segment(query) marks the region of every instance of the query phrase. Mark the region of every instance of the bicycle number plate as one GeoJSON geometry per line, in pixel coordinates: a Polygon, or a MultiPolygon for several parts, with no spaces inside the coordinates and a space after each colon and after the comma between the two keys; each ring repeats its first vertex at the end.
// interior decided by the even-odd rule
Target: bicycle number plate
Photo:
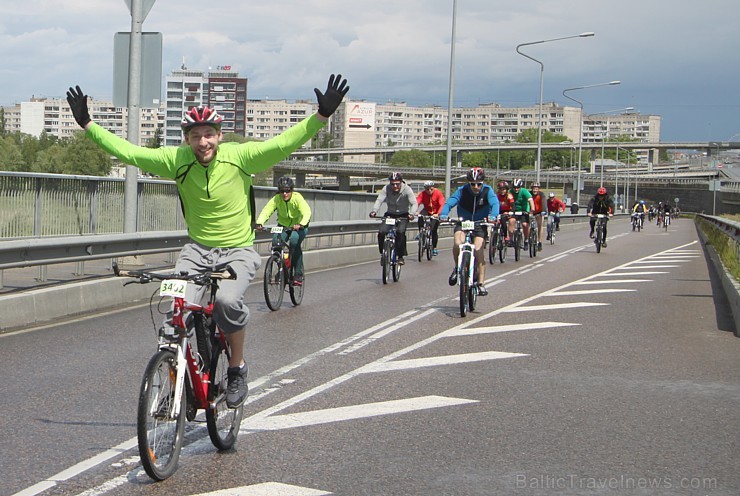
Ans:
{"type": "Polygon", "coordinates": [[[466,221],[462,221],[462,229],[465,230],[474,230],[475,226],[474,221],[468,220],[464,220],[466,221]]]}
{"type": "Polygon", "coordinates": [[[272,227],[270,231],[273,234],[279,234],[283,232],[283,227],[281,226],[274,226],[276,227],[272,227]]]}
{"type": "Polygon", "coordinates": [[[395,225],[396,223],[396,219],[392,217],[386,217],[384,221],[385,223],[386,224],[391,225],[395,225]]]}
{"type": "Polygon", "coordinates": [[[160,295],[163,296],[177,297],[184,298],[187,287],[187,282],[182,280],[162,280],[160,287],[160,295]]]}

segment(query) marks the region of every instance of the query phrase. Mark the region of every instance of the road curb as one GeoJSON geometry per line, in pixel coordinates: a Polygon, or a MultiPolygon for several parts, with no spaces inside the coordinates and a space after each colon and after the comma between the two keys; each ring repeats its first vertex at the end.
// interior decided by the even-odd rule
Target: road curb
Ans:
{"type": "Polygon", "coordinates": [[[734,335],[740,338],[740,284],[732,277],[727,269],[724,265],[719,255],[699,225],[695,224],[698,235],[707,254],[720,278],[723,289],[729,303],[735,324],[734,335]]]}

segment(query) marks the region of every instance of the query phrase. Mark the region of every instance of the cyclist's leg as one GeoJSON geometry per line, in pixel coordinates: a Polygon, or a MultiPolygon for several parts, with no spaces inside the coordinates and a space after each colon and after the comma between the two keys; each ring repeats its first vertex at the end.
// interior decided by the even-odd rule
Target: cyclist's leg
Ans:
{"type": "Polygon", "coordinates": [[[261,258],[254,249],[250,248],[238,248],[214,250],[212,255],[214,266],[219,263],[228,263],[237,274],[236,279],[225,279],[220,282],[213,313],[215,321],[221,329],[225,333],[231,347],[230,367],[237,367],[243,364],[244,350],[244,340],[245,328],[249,318],[249,310],[244,300],[245,293],[261,264],[261,258]]]}
{"type": "Polygon", "coordinates": [[[590,235],[589,235],[592,239],[594,236],[594,231],[595,227],[596,219],[595,217],[591,217],[590,221],[589,219],[590,229],[590,235]]]}
{"type": "Polygon", "coordinates": [[[407,256],[406,236],[406,232],[408,224],[409,223],[408,218],[399,218],[396,225],[397,231],[397,240],[396,244],[397,248],[397,255],[403,257],[407,256]]]}
{"type": "Polygon", "coordinates": [[[473,243],[475,247],[475,263],[477,264],[478,274],[478,279],[477,283],[482,285],[485,280],[485,266],[486,268],[485,260],[484,245],[485,237],[481,234],[480,236],[476,235],[473,239],[473,243]]]}
{"type": "Polygon", "coordinates": [[[385,240],[385,237],[390,228],[390,226],[384,223],[381,223],[378,234],[378,243],[379,253],[382,254],[385,240]]]}
{"type": "Polygon", "coordinates": [[[290,240],[289,242],[291,247],[292,261],[295,271],[295,276],[302,276],[304,272],[302,252],[302,243],[307,234],[308,228],[304,228],[297,231],[293,231],[290,236],[290,240]]]}
{"type": "Polygon", "coordinates": [[[431,229],[432,241],[433,248],[437,249],[438,237],[439,219],[431,218],[429,219],[431,229]]]}

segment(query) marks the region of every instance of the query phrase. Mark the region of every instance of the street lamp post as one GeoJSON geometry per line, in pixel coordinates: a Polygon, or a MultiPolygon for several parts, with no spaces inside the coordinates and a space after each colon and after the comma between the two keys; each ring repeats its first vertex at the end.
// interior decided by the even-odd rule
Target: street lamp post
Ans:
{"type": "Polygon", "coordinates": [[[567,95],[566,92],[602,86],[615,85],[621,84],[621,81],[611,81],[611,82],[588,85],[570,88],[563,90],[563,96],[577,103],[580,109],[579,118],[579,137],[578,160],[577,185],[576,186],[576,203],[580,205],[581,175],[582,149],[583,135],[583,103],[580,101],[567,95]]]}
{"type": "Polygon", "coordinates": [[[516,46],[517,53],[539,64],[540,66],[540,88],[538,110],[538,133],[536,167],[536,182],[540,182],[541,158],[542,123],[542,107],[543,101],[544,77],[544,64],[540,61],[520,51],[521,47],[526,46],[581,37],[591,37],[596,34],[593,32],[585,32],[580,34],[569,36],[531,42],[520,44],[516,46]]]}

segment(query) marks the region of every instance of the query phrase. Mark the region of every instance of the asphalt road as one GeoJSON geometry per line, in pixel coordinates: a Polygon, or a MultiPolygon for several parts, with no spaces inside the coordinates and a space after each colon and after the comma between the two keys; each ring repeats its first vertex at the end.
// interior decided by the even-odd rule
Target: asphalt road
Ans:
{"type": "Polygon", "coordinates": [[[540,256],[488,266],[489,296],[479,299],[478,311],[460,318],[455,289],[446,284],[452,261],[449,250],[429,262],[408,261],[399,282],[382,285],[378,262],[309,273],[303,306],[293,308],[288,299],[277,313],[268,311],[259,285],[246,294],[252,310],[247,346],[251,393],[235,452],[216,453],[202,424],[193,424],[176,474],[164,483],[151,483],[138,462],[135,419],[139,382],[156,344],[148,305],[0,336],[0,358],[6,378],[0,387],[4,405],[0,412],[0,495],[193,495],[225,490],[231,495],[436,495],[559,494],[740,495],[738,428],[740,424],[740,340],[733,336],[733,320],[691,221],[680,218],[666,233],[650,225],[643,233],[630,233],[627,220],[611,222],[609,247],[597,255],[583,227],[560,231],[555,247],[547,245],[540,256]]]}

